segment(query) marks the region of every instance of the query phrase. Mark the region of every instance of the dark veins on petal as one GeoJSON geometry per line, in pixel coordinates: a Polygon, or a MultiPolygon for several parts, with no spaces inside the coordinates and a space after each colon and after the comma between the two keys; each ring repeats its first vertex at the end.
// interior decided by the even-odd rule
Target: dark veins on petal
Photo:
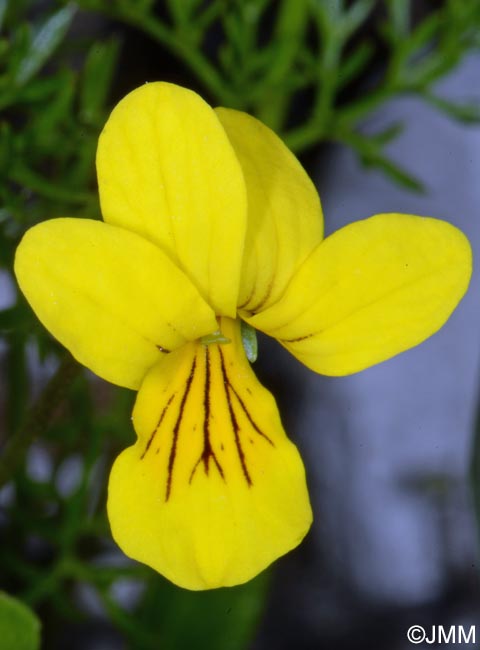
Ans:
{"type": "Polygon", "coordinates": [[[155,428],[150,436],[144,451],[141,456],[141,459],[143,459],[148,451],[156,435],[165,416],[176,394],[177,393],[173,393],[170,397],[167,403],[163,409],[161,413],[160,417],[155,428]]]}
{"type": "Polygon", "coordinates": [[[178,438],[180,427],[184,412],[185,406],[195,373],[196,365],[196,358],[195,356],[190,373],[188,377],[184,393],[181,400],[179,412],[173,431],[172,443],[169,458],[166,491],[166,496],[165,500],[168,501],[171,492],[172,478],[176,455],[178,438]]]}
{"type": "Polygon", "coordinates": [[[221,477],[225,480],[223,469],[219,462],[215,453],[212,447],[210,436],[210,411],[211,403],[210,399],[211,377],[210,356],[208,344],[205,348],[205,359],[206,367],[203,404],[204,408],[203,441],[203,450],[190,475],[189,483],[191,483],[195,473],[200,463],[203,462],[206,475],[209,475],[209,466],[210,458],[215,464],[221,477]]]}
{"type": "MultiPolygon", "coordinates": [[[[221,346],[215,346],[219,355],[222,380],[233,437],[236,452],[238,456],[242,473],[248,486],[254,485],[248,467],[240,435],[242,431],[238,417],[238,413],[243,413],[253,431],[270,445],[275,448],[273,440],[261,430],[252,417],[244,401],[228,376],[227,368],[221,346]]],[[[191,484],[198,468],[202,465],[207,476],[212,465],[216,468],[222,479],[226,480],[224,470],[213,447],[211,438],[212,402],[211,388],[212,384],[211,375],[211,346],[206,345],[204,349],[205,353],[205,379],[203,391],[203,446],[202,451],[190,474],[189,483],[191,484]]],[[[173,428],[171,445],[168,459],[165,501],[169,500],[171,494],[173,477],[178,448],[178,441],[186,406],[194,379],[197,367],[197,358],[195,357],[180,400],[179,411],[173,428]]],[[[150,436],[140,459],[145,458],[174,400],[179,393],[175,392],[170,397],[163,408],[156,426],[150,436]]],[[[222,442],[219,449],[224,450],[224,443],[222,442]]],[[[247,392],[251,395],[251,390],[247,387],[247,392]]]]}
{"type": "Polygon", "coordinates": [[[316,334],[311,333],[306,335],[290,339],[279,339],[281,343],[294,343],[299,342],[311,338],[316,334]]]}

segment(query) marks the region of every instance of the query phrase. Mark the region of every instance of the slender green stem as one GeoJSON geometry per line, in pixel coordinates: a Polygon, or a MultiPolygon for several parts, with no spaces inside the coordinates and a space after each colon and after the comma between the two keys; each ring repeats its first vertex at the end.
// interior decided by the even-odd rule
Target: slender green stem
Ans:
{"type": "MultiPolygon", "coordinates": [[[[363,118],[374,110],[378,108],[392,97],[392,90],[384,86],[366,97],[352,103],[345,108],[338,109],[336,115],[328,126],[329,140],[334,141],[344,139],[344,135],[350,133],[354,134],[358,123],[363,118]]],[[[284,135],[284,140],[291,149],[297,153],[309,147],[322,141],[327,131],[327,126],[323,115],[314,115],[300,126],[292,129],[284,135]]]]}
{"type": "Polygon", "coordinates": [[[182,39],[177,39],[174,33],[165,28],[161,23],[150,16],[135,15],[125,17],[126,22],[130,22],[134,26],[138,27],[169,49],[186,63],[215,97],[220,102],[229,105],[237,103],[237,98],[230,91],[216,70],[202,54],[199,49],[194,49],[182,39]]]}
{"type": "Polygon", "coordinates": [[[47,430],[55,416],[56,408],[64,399],[70,385],[74,378],[79,374],[82,367],[69,355],[64,357],[56,372],[47,384],[45,388],[26,416],[23,423],[9,439],[0,457],[0,487],[4,485],[10,480],[23,459],[26,451],[31,443],[38,437],[47,430]]]}
{"type": "Polygon", "coordinates": [[[321,30],[322,25],[320,22],[319,29],[319,36],[323,42],[322,54],[318,69],[316,95],[312,113],[312,120],[326,127],[330,117],[335,102],[338,83],[340,62],[343,43],[338,35],[336,35],[334,30],[335,26],[331,25],[326,29],[321,30]]]}
{"type": "Polygon", "coordinates": [[[340,109],[336,120],[340,128],[350,125],[355,125],[361,120],[378,108],[387,101],[411,90],[406,87],[399,87],[395,88],[384,85],[371,92],[360,99],[352,102],[346,107],[340,109]]]}
{"type": "Polygon", "coordinates": [[[10,176],[12,180],[21,185],[36,192],[46,199],[73,204],[84,204],[92,197],[88,192],[78,191],[71,189],[62,187],[58,184],[54,184],[47,179],[36,173],[22,163],[15,166],[12,170],[10,176]]]}
{"type": "Polygon", "coordinates": [[[324,138],[324,124],[312,119],[298,127],[291,129],[281,136],[290,150],[297,154],[310,147],[319,144],[324,138]]]}
{"type": "Polygon", "coordinates": [[[294,2],[290,0],[283,0],[278,10],[275,32],[276,54],[267,73],[262,81],[262,85],[267,91],[262,93],[261,100],[257,106],[257,116],[273,129],[279,131],[283,128],[291,99],[291,93],[287,92],[284,86],[284,80],[292,71],[295,59],[304,42],[308,13],[308,2],[304,0],[298,0],[294,2]]]}
{"type": "Polygon", "coordinates": [[[64,568],[62,562],[59,562],[38,580],[31,582],[31,586],[22,594],[22,598],[28,605],[32,607],[42,601],[57,590],[59,582],[64,578],[64,568]]]}

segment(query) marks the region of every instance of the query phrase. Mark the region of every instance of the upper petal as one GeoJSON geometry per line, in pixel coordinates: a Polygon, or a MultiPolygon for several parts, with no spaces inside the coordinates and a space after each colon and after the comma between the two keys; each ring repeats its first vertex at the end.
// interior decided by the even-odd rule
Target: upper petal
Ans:
{"type": "Polygon", "coordinates": [[[162,246],[189,276],[204,297],[219,314],[235,315],[246,222],[246,191],[241,169],[228,139],[213,110],[194,92],[172,84],[158,82],[144,85],[127,95],[113,110],[100,137],[97,154],[97,170],[102,211],[105,221],[134,231],[162,246]]]}
{"type": "Polygon", "coordinates": [[[254,118],[243,112],[217,107],[216,112],[233,146],[242,167],[247,189],[248,203],[248,221],[239,297],[238,303],[242,314],[248,315],[264,310],[277,301],[296,270],[321,240],[323,235],[323,219],[319,197],[315,187],[298,161],[273,131],[254,118]]]}
{"type": "Polygon", "coordinates": [[[276,338],[303,363],[317,372],[329,375],[343,375],[353,373],[389,358],[423,341],[444,324],[464,294],[469,284],[472,266],[470,245],[464,235],[452,225],[436,219],[396,214],[383,214],[346,226],[326,239],[307,260],[295,275],[281,300],[270,309],[248,320],[252,325],[276,338]]]}
{"type": "Polygon", "coordinates": [[[162,352],[174,349],[193,339],[213,331],[218,327],[214,314],[184,273],[177,268],[165,253],[148,241],[131,232],[96,221],[64,218],[48,221],[35,226],[26,233],[17,250],[15,262],[15,271],[20,287],[43,324],[83,364],[108,381],[136,389],[149,368],[162,356],[162,352]]]}
{"type": "Polygon", "coordinates": [[[310,527],[311,513],[303,466],[297,450],[284,433],[273,397],[258,382],[243,353],[238,324],[223,318],[221,331],[233,341],[223,345],[189,344],[165,358],[148,374],[139,392],[133,416],[138,441],[119,456],[113,467],[109,485],[108,512],[114,538],[126,554],[149,565],[180,586],[195,590],[234,585],[247,581],[300,542],[310,527]]]}

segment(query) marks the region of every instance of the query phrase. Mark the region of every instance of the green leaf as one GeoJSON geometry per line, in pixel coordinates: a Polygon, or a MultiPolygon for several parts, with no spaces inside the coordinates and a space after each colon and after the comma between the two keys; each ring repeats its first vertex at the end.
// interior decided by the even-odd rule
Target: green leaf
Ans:
{"type": "Polygon", "coordinates": [[[57,74],[55,78],[57,82],[55,92],[52,93],[47,106],[42,111],[38,111],[35,115],[29,126],[32,133],[32,142],[40,149],[46,152],[51,151],[53,142],[57,139],[58,145],[63,146],[59,141],[62,131],[62,125],[67,124],[69,119],[73,112],[74,99],[76,79],[75,74],[72,70],[66,69],[57,74]]]}
{"type": "Polygon", "coordinates": [[[118,39],[112,39],[103,43],[94,43],[87,56],[83,72],[80,90],[80,114],[81,118],[85,123],[94,125],[103,118],[102,111],[107,101],[118,57],[120,43],[118,39]]]}
{"type": "Polygon", "coordinates": [[[346,13],[342,21],[342,28],[344,36],[349,36],[358,30],[366,21],[376,5],[376,0],[356,0],[346,13]]]}
{"type": "Polygon", "coordinates": [[[338,84],[339,90],[343,88],[361,74],[372,59],[375,52],[375,47],[370,41],[364,41],[359,44],[357,48],[351,52],[343,63],[342,63],[338,78],[338,84]]]}
{"type": "Polygon", "coordinates": [[[156,640],[148,649],[155,650],[160,647],[164,650],[188,650],[206,647],[210,650],[244,650],[248,647],[263,610],[270,580],[268,572],[264,572],[246,584],[230,588],[222,588],[204,592],[194,592],[181,589],[159,578],[152,581],[141,610],[141,618],[137,619],[138,624],[153,631],[157,629],[156,640]]]}
{"type": "Polygon", "coordinates": [[[28,607],[18,600],[10,596],[3,592],[0,592],[0,632],[1,646],[2,650],[36,650],[40,648],[40,623],[36,616],[28,607]]]}
{"type": "Polygon", "coordinates": [[[47,19],[36,33],[30,45],[30,47],[26,55],[18,69],[14,80],[17,86],[24,85],[40,70],[63,39],[69,28],[76,10],[73,5],[67,5],[47,19]]]}
{"type": "Polygon", "coordinates": [[[421,193],[425,191],[424,184],[390,159],[382,152],[382,147],[383,141],[389,141],[398,134],[400,125],[395,124],[375,136],[366,136],[355,132],[343,133],[338,134],[339,140],[352,147],[358,154],[363,164],[367,167],[375,167],[381,170],[397,183],[414,192],[421,193]]]}
{"type": "Polygon", "coordinates": [[[326,18],[329,23],[333,23],[338,21],[342,13],[343,9],[343,0],[329,0],[327,3],[323,0],[311,0],[310,3],[313,11],[317,12],[326,18]]]}
{"type": "Polygon", "coordinates": [[[0,0],[0,30],[2,29],[6,11],[7,10],[8,0],[0,0]]]}
{"type": "MultiPolygon", "coordinates": [[[[10,85],[13,83],[23,62],[27,56],[32,44],[32,30],[31,25],[25,22],[21,22],[16,28],[14,32],[10,35],[9,42],[9,52],[7,60],[7,72],[6,76],[10,85]]],[[[2,96],[1,106],[4,102],[3,97],[2,96]]]]}
{"type": "Polygon", "coordinates": [[[133,0],[132,5],[133,6],[135,11],[141,13],[146,13],[150,11],[153,7],[155,2],[155,0],[133,0]]]}
{"type": "Polygon", "coordinates": [[[220,330],[207,335],[203,336],[200,340],[203,345],[218,344],[228,344],[232,341],[226,337],[222,334],[220,330]]]}
{"type": "Polygon", "coordinates": [[[178,2],[178,0],[167,0],[168,8],[174,22],[178,26],[188,24],[192,10],[191,3],[187,0],[182,0],[182,2],[178,2]]]}
{"type": "Polygon", "coordinates": [[[13,136],[11,126],[6,122],[0,122],[0,178],[3,178],[5,174],[8,170],[13,156],[13,136]]]}
{"type": "Polygon", "coordinates": [[[7,333],[12,331],[16,328],[18,328],[19,318],[19,309],[18,305],[13,306],[0,311],[0,336],[3,336],[7,333]]]}
{"type": "Polygon", "coordinates": [[[28,167],[20,160],[11,170],[10,179],[47,199],[64,203],[69,205],[76,204],[85,204],[88,200],[90,196],[87,191],[80,191],[70,188],[58,183],[51,182],[47,179],[28,167]]]}
{"type": "Polygon", "coordinates": [[[273,37],[270,44],[270,61],[257,85],[263,91],[258,109],[258,117],[274,130],[279,132],[283,127],[290,107],[291,95],[294,91],[289,82],[295,69],[294,64],[299,52],[303,50],[305,39],[305,33],[308,23],[308,0],[299,0],[293,3],[289,0],[284,0],[279,4],[273,37]]]}
{"type": "Polygon", "coordinates": [[[411,4],[410,0],[387,0],[387,5],[390,17],[391,25],[390,33],[394,40],[399,40],[406,37],[410,28],[410,22],[411,4]]]}
{"type": "Polygon", "coordinates": [[[432,106],[445,113],[450,117],[464,123],[471,124],[478,124],[480,121],[480,105],[474,101],[462,104],[455,103],[430,93],[424,93],[424,97],[432,106]]]}
{"type": "Polygon", "coordinates": [[[25,104],[43,103],[43,106],[48,106],[50,99],[58,90],[58,78],[56,74],[45,78],[39,78],[33,79],[25,86],[20,89],[17,89],[16,98],[16,102],[25,104]]]}
{"type": "Polygon", "coordinates": [[[404,123],[398,121],[393,123],[383,130],[378,132],[371,136],[372,138],[378,145],[383,146],[389,143],[398,137],[403,131],[405,127],[404,123]]]}
{"type": "Polygon", "coordinates": [[[439,11],[432,14],[417,26],[408,39],[403,42],[401,49],[410,55],[420,54],[423,53],[425,47],[431,44],[437,37],[444,23],[442,14],[439,11]]]}
{"type": "Polygon", "coordinates": [[[255,362],[258,356],[258,345],[256,333],[255,329],[243,320],[241,322],[241,331],[242,341],[245,352],[248,359],[251,363],[255,362]]]}
{"type": "MultiPolygon", "coordinates": [[[[25,333],[17,329],[11,333],[9,340],[9,344],[6,357],[3,363],[7,380],[6,395],[6,415],[7,431],[14,432],[19,428],[20,424],[24,418],[28,396],[28,377],[26,353],[26,346],[25,333]]],[[[2,460],[5,458],[2,454],[2,460]]]]}
{"type": "Polygon", "coordinates": [[[368,167],[375,167],[381,170],[394,181],[398,184],[412,191],[420,194],[425,192],[425,188],[422,182],[387,157],[379,153],[369,153],[366,155],[359,154],[364,165],[368,167]]]}

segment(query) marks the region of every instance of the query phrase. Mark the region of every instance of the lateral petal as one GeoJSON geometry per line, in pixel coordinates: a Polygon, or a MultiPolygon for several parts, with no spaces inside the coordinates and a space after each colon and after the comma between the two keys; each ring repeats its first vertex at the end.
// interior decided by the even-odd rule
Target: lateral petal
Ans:
{"type": "Polygon", "coordinates": [[[299,162],[275,133],[259,121],[246,113],[224,108],[216,108],[216,112],[233,146],[242,168],[246,184],[248,200],[248,219],[239,298],[238,303],[242,314],[249,316],[265,309],[277,301],[294,273],[323,238],[323,217],[319,197],[315,187],[299,162]]]}
{"type": "Polygon", "coordinates": [[[110,478],[108,512],[114,538],[127,555],[147,564],[180,586],[195,590],[242,584],[264,569],[274,560],[298,545],[310,527],[311,515],[303,465],[296,448],[285,435],[273,397],[257,380],[243,352],[238,322],[222,319],[222,333],[233,341],[224,345],[191,343],[163,359],[149,372],[139,392],[133,416],[138,439],[135,445],[125,450],[115,461],[110,478]]]}
{"type": "Polygon", "coordinates": [[[97,170],[102,211],[105,221],[133,231],[161,246],[185,272],[217,313],[235,316],[246,225],[246,191],[241,169],[231,145],[214,111],[194,92],[169,83],[158,82],[144,85],[127,95],[113,110],[100,137],[97,154],[97,170]]]}
{"type": "Polygon", "coordinates": [[[387,359],[425,340],[444,324],[467,290],[472,270],[471,249],[466,237],[452,225],[436,219],[398,214],[382,214],[348,225],[327,238],[312,254],[297,272],[280,301],[270,309],[250,319],[250,324],[278,339],[287,349],[312,370],[327,375],[344,375],[356,372],[387,359]]]}
{"type": "Polygon", "coordinates": [[[184,273],[178,269],[165,253],[148,241],[131,232],[93,220],[62,218],[41,223],[27,231],[17,250],[15,262],[15,272],[21,289],[42,323],[81,363],[112,383],[137,389],[146,373],[166,351],[170,351],[189,341],[213,331],[218,327],[214,313],[201,297],[184,273]]]}

